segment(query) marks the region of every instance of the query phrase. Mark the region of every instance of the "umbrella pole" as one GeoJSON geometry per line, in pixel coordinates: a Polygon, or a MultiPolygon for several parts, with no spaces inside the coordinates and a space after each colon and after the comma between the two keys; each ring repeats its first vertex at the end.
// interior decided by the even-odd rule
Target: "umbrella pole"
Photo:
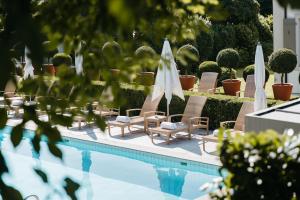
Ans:
{"type": "Polygon", "coordinates": [[[169,104],[167,102],[167,116],[169,116],[169,104]]]}

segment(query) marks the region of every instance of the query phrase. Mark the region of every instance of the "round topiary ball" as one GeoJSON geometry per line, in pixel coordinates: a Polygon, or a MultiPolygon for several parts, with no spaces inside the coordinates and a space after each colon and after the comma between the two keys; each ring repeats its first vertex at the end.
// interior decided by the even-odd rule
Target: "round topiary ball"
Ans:
{"type": "Polygon", "coordinates": [[[137,49],[136,48],[135,55],[136,57],[141,58],[147,58],[155,56],[156,54],[155,50],[151,47],[149,46],[143,45],[145,46],[142,46],[137,49]]]}
{"type": "MultiPolygon", "coordinates": [[[[243,71],[243,79],[246,81],[248,75],[254,75],[255,68],[254,64],[247,66],[243,71]]],[[[269,78],[269,69],[268,71],[266,67],[265,70],[265,82],[267,82],[269,78]]]]}
{"type": "Polygon", "coordinates": [[[119,56],[122,54],[122,50],[120,44],[115,41],[109,41],[105,43],[102,48],[102,52],[105,57],[112,58],[110,57],[114,56],[112,57],[119,56]]]}
{"type": "Polygon", "coordinates": [[[230,69],[223,67],[221,67],[221,74],[219,78],[218,77],[218,81],[217,85],[218,87],[222,86],[222,81],[225,80],[232,78],[232,79],[236,79],[237,75],[236,77],[236,70],[233,69],[231,73],[230,74],[230,69]]]}
{"type": "Polygon", "coordinates": [[[231,48],[226,48],[228,49],[224,49],[219,52],[216,59],[218,64],[220,67],[224,67],[233,69],[237,69],[241,66],[239,66],[240,61],[240,57],[239,52],[231,48]]]}
{"type": "Polygon", "coordinates": [[[197,72],[199,63],[199,53],[197,49],[197,48],[192,45],[188,44],[186,44],[179,48],[176,53],[176,58],[177,64],[179,68],[181,74],[187,74],[185,75],[196,74],[197,72]]]}
{"type": "Polygon", "coordinates": [[[202,73],[205,72],[214,72],[218,73],[218,79],[221,75],[222,70],[221,69],[216,62],[212,61],[206,61],[202,62],[199,66],[199,69],[197,73],[198,78],[201,79],[202,73]]]}
{"type": "Polygon", "coordinates": [[[293,51],[289,49],[283,48],[284,49],[280,49],[274,52],[270,55],[268,65],[270,66],[271,70],[277,73],[288,73],[292,72],[295,68],[297,64],[297,57],[295,53],[293,51]]]}
{"type": "Polygon", "coordinates": [[[54,55],[52,61],[53,66],[57,67],[64,64],[64,65],[69,66],[73,65],[72,64],[72,60],[71,56],[65,53],[58,53],[54,55]]]}

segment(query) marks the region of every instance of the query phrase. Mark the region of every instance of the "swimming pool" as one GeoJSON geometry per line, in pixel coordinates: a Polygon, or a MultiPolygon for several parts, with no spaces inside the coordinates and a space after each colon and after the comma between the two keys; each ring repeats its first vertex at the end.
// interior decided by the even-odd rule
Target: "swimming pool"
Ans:
{"type": "Polygon", "coordinates": [[[42,150],[39,156],[34,152],[28,138],[24,138],[21,144],[16,150],[12,147],[8,134],[12,129],[7,127],[1,131],[0,144],[11,173],[5,176],[5,181],[13,185],[19,189],[24,196],[31,194],[36,194],[42,199],[46,199],[49,193],[54,196],[50,199],[67,199],[59,187],[66,175],[70,177],[81,184],[81,188],[77,193],[78,199],[89,200],[112,199],[146,199],[157,200],[162,199],[167,200],[194,199],[204,195],[206,193],[199,190],[200,186],[207,182],[211,182],[214,178],[219,177],[217,166],[207,164],[184,160],[139,151],[72,139],[66,139],[63,143],[59,145],[63,152],[64,156],[64,161],[62,162],[51,155],[48,151],[46,144],[42,142],[42,150]],[[32,170],[33,167],[42,169],[47,172],[51,184],[57,191],[53,192],[50,186],[44,185],[41,180],[32,170]]]}

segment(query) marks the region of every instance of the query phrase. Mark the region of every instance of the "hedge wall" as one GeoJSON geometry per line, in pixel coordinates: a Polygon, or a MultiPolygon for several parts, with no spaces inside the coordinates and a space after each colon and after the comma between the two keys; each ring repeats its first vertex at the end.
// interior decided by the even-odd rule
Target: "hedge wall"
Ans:
{"type": "MultiPolygon", "coordinates": [[[[183,113],[186,103],[190,95],[191,96],[200,95],[204,95],[208,97],[208,99],[204,108],[202,115],[203,116],[209,117],[210,121],[210,129],[214,129],[219,128],[220,122],[225,121],[232,120],[236,120],[239,111],[242,105],[243,101],[253,101],[253,99],[245,98],[239,98],[220,94],[212,95],[202,93],[194,92],[185,92],[185,97],[186,101],[182,101],[181,99],[176,96],[173,96],[170,106],[170,114],[178,114],[183,113]]],[[[141,108],[144,102],[146,95],[142,88],[136,88],[129,86],[123,86],[122,89],[122,97],[128,102],[121,107],[121,114],[125,115],[126,109],[135,108],[141,108]]],[[[166,111],[166,99],[163,97],[159,105],[159,111],[166,111]]],[[[268,106],[270,106],[281,103],[280,101],[268,100],[268,106]]]]}

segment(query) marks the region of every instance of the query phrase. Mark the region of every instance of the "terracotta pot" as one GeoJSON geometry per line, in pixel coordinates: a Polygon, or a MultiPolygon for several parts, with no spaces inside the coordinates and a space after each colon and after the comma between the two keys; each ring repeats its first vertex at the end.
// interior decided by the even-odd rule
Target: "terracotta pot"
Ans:
{"type": "Polygon", "coordinates": [[[183,90],[189,90],[193,88],[195,83],[196,77],[192,75],[180,75],[179,77],[181,84],[183,90]]]}
{"type": "Polygon", "coordinates": [[[290,99],[292,91],[293,85],[289,83],[280,84],[282,83],[278,84],[274,84],[272,85],[274,96],[275,99],[278,100],[288,101],[290,99]]]}
{"type": "Polygon", "coordinates": [[[112,74],[113,76],[117,76],[120,72],[120,70],[118,69],[111,69],[112,74]]]}
{"type": "Polygon", "coordinates": [[[46,73],[54,76],[56,73],[56,68],[51,64],[44,64],[45,71],[46,73]]]}
{"type": "Polygon", "coordinates": [[[154,72],[142,72],[138,75],[137,79],[137,82],[142,85],[149,86],[153,85],[154,83],[154,76],[155,76],[154,72]]]}
{"type": "Polygon", "coordinates": [[[227,80],[223,80],[222,83],[224,89],[224,93],[227,95],[236,96],[236,92],[240,91],[241,81],[237,79],[225,79],[227,80]]]}

